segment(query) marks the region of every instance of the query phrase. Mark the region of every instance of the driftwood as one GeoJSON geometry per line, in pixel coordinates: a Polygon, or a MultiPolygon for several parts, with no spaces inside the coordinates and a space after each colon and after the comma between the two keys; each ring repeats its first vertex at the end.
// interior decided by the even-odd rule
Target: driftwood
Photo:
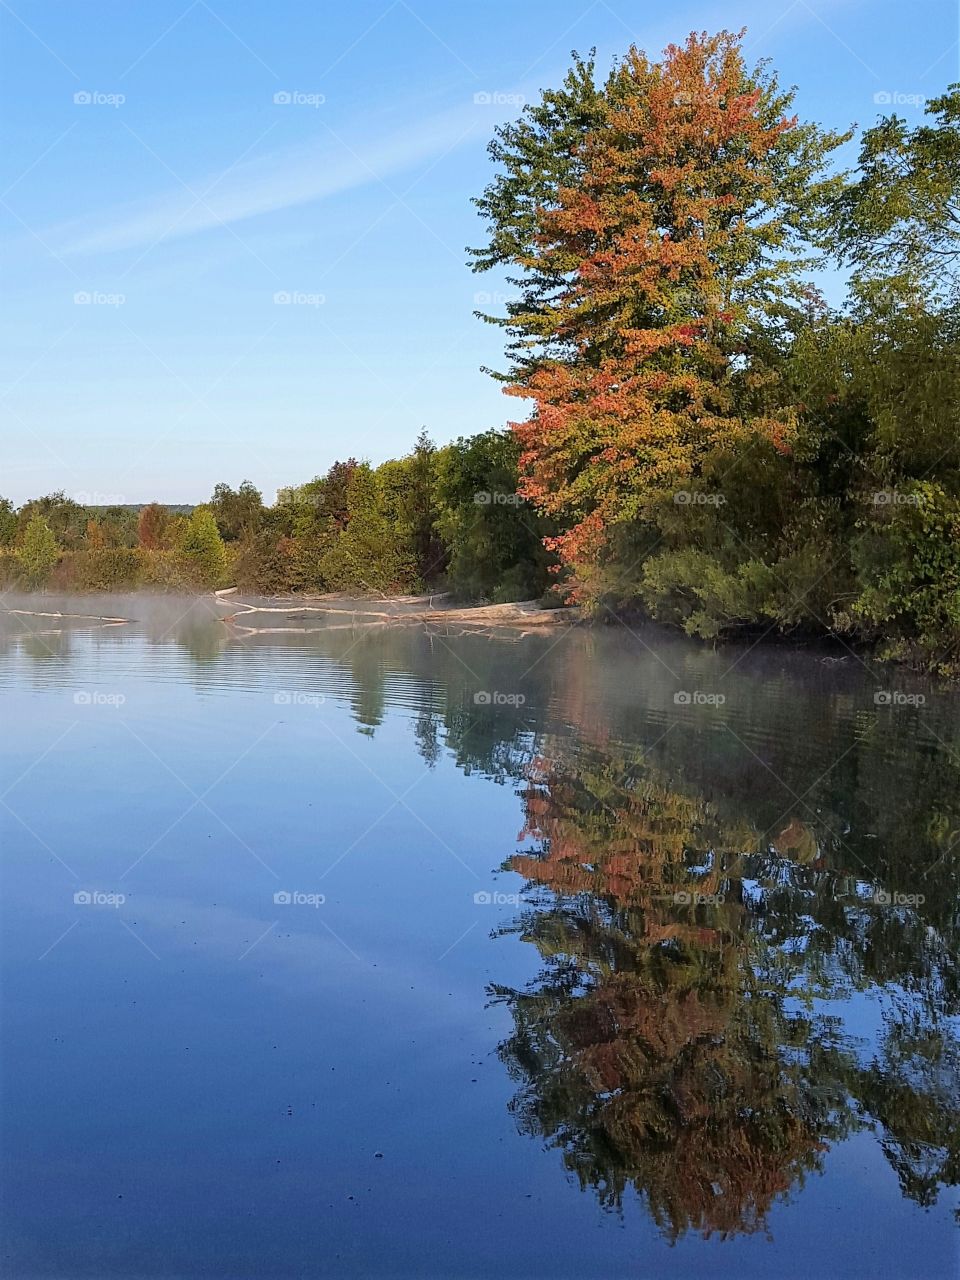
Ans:
{"type": "MultiPolygon", "coordinates": [[[[352,623],[339,623],[337,624],[316,626],[312,627],[252,627],[235,624],[233,630],[239,633],[252,635],[273,634],[283,635],[325,633],[340,630],[352,630],[356,629],[352,623]]],[[[369,624],[370,628],[387,625],[383,620],[369,624]]]]}
{"type": "Polygon", "coordinates": [[[322,602],[315,605],[254,605],[238,600],[236,610],[220,619],[236,632],[245,635],[274,634],[301,634],[339,630],[375,629],[386,627],[424,627],[430,636],[453,638],[470,635],[515,642],[558,625],[568,627],[579,621],[579,610],[544,610],[534,602],[459,608],[434,608],[434,601],[447,598],[443,596],[395,597],[385,602],[400,608],[357,608],[355,602],[341,596],[309,597],[322,602]],[[281,615],[293,621],[305,620],[308,614],[324,615],[327,619],[322,625],[305,627],[256,625],[253,615],[281,615]],[[428,607],[417,609],[402,608],[412,604],[428,607]]]}
{"type": "Polygon", "coordinates": [[[27,616],[64,619],[71,618],[97,621],[105,625],[113,625],[128,624],[134,621],[128,618],[99,615],[92,615],[76,613],[66,613],[59,611],[48,612],[18,609],[6,609],[1,612],[10,615],[27,616]]]}
{"type": "MultiPolygon", "coordinates": [[[[388,627],[391,623],[386,620],[376,620],[366,624],[341,623],[309,627],[305,626],[275,627],[253,627],[234,625],[233,630],[240,636],[326,634],[337,631],[354,631],[361,629],[370,632],[388,627]]],[[[502,642],[516,643],[529,636],[539,633],[535,631],[512,631],[508,629],[476,626],[455,628],[432,625],[425,629],[429,638],[453,639],[468,635],[482,637],[502,642]]],[[[416,621],[413,625],[423,625],[416,621]]]]}
{"type": "MultiPolygon", "coordinates": [[[[265,606],[253,605],[238,599],[235,603],[238,611],[258,613],[282,613],[286,614],[300,612],[326,612],[322,608],[301,604],[289,607],[265,606]]],[[[233,613],[230,617],[237,616],[233,613]]]]}

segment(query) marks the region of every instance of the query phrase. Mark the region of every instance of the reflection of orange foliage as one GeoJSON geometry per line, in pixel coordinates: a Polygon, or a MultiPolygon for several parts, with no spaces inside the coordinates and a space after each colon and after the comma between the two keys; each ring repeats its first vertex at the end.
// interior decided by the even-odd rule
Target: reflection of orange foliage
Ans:
{"type": "MultiPolygon", "coordinates": [[[[622,1089],[631,1085],[637,1044],[642,1045],[645,1054],[675,1058],[683,1048],[704,1038],[721,1036],[728,1020],[728,1012],[705,999],[696,991],[679,991],[671,1001],[650,1000],[650,993],[639,988],[635,982],[617,975],[607,985],[596,990],[596,1001],[592,1001],[595,1030],[605,1025],[607,1033],[617,1037],[606,1041],[586,1041],[581,1045],[582,1063],[588,1074],[596,1074],[604,1090],[622,1089]],[[630,1052],[623,1053],[629,1044],[630,1052]]],[[[691,1119],[693,1115],[682,1115],[683,1120],[691,1119]]]]}
{"type": "Polygon", "coordinates": [[[805,862],[815,862],[819,851],[816,836],[808,825],[794,817],[789,823],[772,841],[773,847],[782,854],[794,856],[805,862]]]}
{"type": "MultiPolygon", "coordinates": [[[[597,773],[561,773],[540,759],[533,761],[524,800],[527,821],[519,837],[539,839],[543,846],[536,856],[519,854],[509,861],[512,870],[562,893],[590,892],[626,902],[658,892],[682,866],[685,851],[697,839],[712,847],[711,819],[704,804],[658,786],[645,779],[632,786],[597,773]]],[[[717,871],[696,881],[699,892],[716,893],[721,885],[717,871]]]]}
{"type": "MultiPolygon", "coordinates": [[[[833,824],[789,816],[763,835],[749,820],[764,809],[733,774],[726,799],[709,799],[722,790],[708,771],[704,793],[684,790],[699,764],[679,784],[653,761],[677,756],[601,745],[593,731],[595,700],[579,685],[575,705],[563,705],[564,733],[544,736],[524,789],[526,847],[508,865],[542,890],[517,922],[517,931],[544,959],[538,978],[526,990],[492,989],[512,1010],[515,1029],[499,1050],[519,1086],[510,1107],[522,1130],[559,1152],[569,1172],[607,1207],[620,1207],[633,1189],[668,1238],[688,1232],[734,1234],[763,1230],[773,1205],[819,1167],[829,1144],[867,1126],[875,1127],[904,1194],[922,1205],[933,1205],[940,1188],[958,1182],[960,1139],[955,1103],[960,1054],[939,1013],[955,1009],[955,924],[939,935],[919,918],[838,910],[836,857],[820,832],[833,824]],[[919,996],[868,1068],[833,1013],[824,1016],[794,999],[799,990],[814,998],[899,981],[919,996]],[[676,900],[677,891],[725,894],[723,903],[676,900]],[[746,879],[759,887],[741,895],[746,879]]],[[[944,825],[916,865],[945,867],[942,851],[954,826],[944,825]]],[[[892,778],[886,768],[869,794],[882,797],[892,778]]],[[[778,789],[767,812],[780,814],[778,789]]],[[[911,834],[924,830],[915,810],[911,834]]],[[[680,767],[698,750],[694,742],[680,767]]]]}
{"type": "MultiPolygon", "coordinates": [[[[516,1106],[530,1128],[561,1145],[568,1167],[609,1201],[617,1202],[628,1183],[644,1198],[655,1220],[673,1238],[688,1230],[729,1233],[760,1230],[771,1204],[817,1163],[824,1146],[810,1108],[801,1098],[803,1071],[779,1056],[784,1034],[777,1003],[756,989],[750,965],[735,936],[743,926],[743,910],[735,903],[709,907],[709,915],[676,900],[663,887],[683,883],[684,852],[696,848],[699,866],[724,843],[705,805],[656,783],[643,772],[585,749],[570,769],[538,759],[525,795],[527,824],[523,834],[542,843],[537,854],[516,854],[510,868],[561,895],[562,902],[525,922],[525,933],[542,951],[579,971],[579,981],[518,998],[516,1036],[504,1047],[530,1081],[516,1106]]],[[[716,893],[722,882],[716,857],[713,867],[695,876],[701,893],[716,893]]]]}

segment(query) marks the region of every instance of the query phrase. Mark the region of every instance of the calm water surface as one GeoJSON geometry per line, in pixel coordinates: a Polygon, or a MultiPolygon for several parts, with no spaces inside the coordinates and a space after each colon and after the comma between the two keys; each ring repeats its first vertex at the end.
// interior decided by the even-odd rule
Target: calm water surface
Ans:
{"type": "Polygon", "coordinates": [[[364,630],[261,617],[278,629],[251,634],[225,626],[213,601],[72,598],[63,608],[130,615],[131,627],[10,616],[0,619],[2,922],[3,1274],[13,1277],[850,1277],[956,1276],[960,1169],[960,922],[960,696],[897,673],[775,647],[708,649],[649,630],[454,637],[438,629],[364,630]]]}

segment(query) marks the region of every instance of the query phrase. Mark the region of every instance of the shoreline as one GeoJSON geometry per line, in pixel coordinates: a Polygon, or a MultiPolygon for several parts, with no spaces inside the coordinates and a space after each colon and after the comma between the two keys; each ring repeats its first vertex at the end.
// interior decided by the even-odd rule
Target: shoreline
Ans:
{"type": "MultiPolygon", "coordinates": [[[[334,593],[314,595],[246,596],[236,588],[224,588],[216,592],[185,593],[198,603],[205,602],[228,609],[218,620],[232,629],[245,632],[305,630],[286,625],[253,625],[255,621],[318,622],[309,630],[442,624],[481,631],[521,628],[523,632],[579,625],[583,620],[577,607],[547,608],[532,600],[497,604],[456,605],[449,602],[448,592],[388,597],[350,596],[334,593]]],[[[0,616],[39,618],[49,620],[83,620],[116,626],[136,624],[137,618],[112,614],[48,608],[0,607],[0,616]]],[[[179,593],[140,590],[129,592],[9,592],[8,596],[20,602],[48,603],[65,597],[74,600],[134,599],[157,600],[179,593]]]]}
{"type": "Polygon", "coordinates": [[[55,626],[57,622],[84,621],[111,628],[135,625],[142,620],[112,603],[103,613],[81,612],[83,600],[108,602],[159,601],[176,596],[210,607],[210,617],[238,635],[309,633],[338,630],[375,630],[419,627],[444,628],[450,637],[467,634],[514,640],[576,628],[606,630],[618,624],[632,634],[649,629],[714,649],[743,645],[772,652],[784,648],[807,652],[814,660],[827,666],[850,662],[881,673],[898,671],[954,688],[959,681],[943,673],[932,672],[908,657],[879,657],[869,648],[854,644],[835,634],[804,631],[779,632],[769,627],[742,628],[709,641],[641,615],[611,613],[608,619],[588,615],[578,606],[545,607],[535,600],[490,604],[454,604],[447,592],[389,596],[330,593],[261,596],[232,587],[212,591],[176,592],[140,588],[130,591],[7,591],[5,598],[13,607],[0,603],[0,617],[37,618],[55,626]],[[46,604],[76,602],[79,608],[24,608],[24,603],[46,604]]]}

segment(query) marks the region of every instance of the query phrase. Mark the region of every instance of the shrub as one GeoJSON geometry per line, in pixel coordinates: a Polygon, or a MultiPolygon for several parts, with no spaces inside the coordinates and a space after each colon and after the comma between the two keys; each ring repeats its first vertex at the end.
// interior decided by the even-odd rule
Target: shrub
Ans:
{"type": "Polygon", "coordinates": [[[140,584],[144,576],[144,553],[135,548],[101,548],[92,550],[64,553],[54,576],[57,586],[84,591],[113,590],[134,587],[140,584]]]}
{"type": "Polygon", "coordinates": [[[858,541],[856,555],[862,591],[852,610],[863,622],[882,630],[888,644],[884,656],[911,657],[946,674],[955,673],[960,659],[960,500],[935,482],[921,481],[904,486],[899,495],[902,501],[879,507],[875,525],[858,541]]]}
{"type": "Polygon", "coordinates": [[[18,556],[12,549],[0,548],[0,588],[7,589],[15,587],[20,581],[22,577],[22,566],[18,556]]]}

